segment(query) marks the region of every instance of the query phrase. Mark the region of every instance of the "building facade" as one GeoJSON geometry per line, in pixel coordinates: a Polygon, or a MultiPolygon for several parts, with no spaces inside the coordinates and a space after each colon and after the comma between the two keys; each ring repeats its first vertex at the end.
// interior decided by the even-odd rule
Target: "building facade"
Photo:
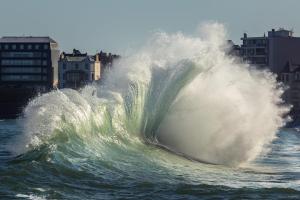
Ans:
{"type": "Polygon", "coordinates": [[[72,53],[69,54],[64,52],[60,55],[60,58],[58,62],[59,70],[59,88],[71,88],[76,89],[81,87],[90,82],[97,81],[101,78],[101,65],[98,54],[94,57],[87,55],[87,53],[82,54],[79,50],[74,49],[72,53]]]}
{"type": "Polygon", "coordinates": [[[292,31],[286,30],[281,28],[276,31],[273,29],[269,31],[267,36],[265,35],[261,37],[248,37],[246,32],[241,40],[244,42],[241,46],[241,54],[243,59],[250,62],[250,63],[263,68],[269,68],[273,73],[280,74],[287,62],[300,63],[300,58],[299,54],[300,50],[300,37],[294,37],[292,31]]]}
{"type": "Polygon", "coordinates": [[[58,78],[58,67],[57,63],[59,55],[58,43],[49,37],[2,37],[0,41],[0,117],[12,116],[13,117],[22,111],[22,107],[24,107],[30,98],[40,92],[46,92],[57,86],[58,78]]]}
{"type": "Polygon", "coordinates": [[[294,63],[300,63],[300,37],[294,37],[292,31],[288,31],[283,29],[280,29],[277,31],[273,30],[268,32],[268,42],[269,54],[268,52],[269,61],[268,65],[271,71],[277,74],[279,74],[283,69],[287,62],[294,63]]]}
{"type": "Polygon", "coordinates": [[[261,37],[249,37],[245,33],[243,38],[240,39],[244,42],[241,46],[241,54],[243,59],[262,68],[266,68],[277,75],[278,80],[284,83],[284,84],[288,89],[284,92],[283,97],[284,101],[288,104],[293,106],[291,110],[290,115],[293,119],[294,122],[299,123],[300,121],[300,37],[294,37],[292,31],[286,30],[281,28],[275,31],[274,29],[268,32],[267,36],[265,35],[261,37]]]}
{"type": "Polygon", "coordinates": [[[59,55],[58,45],[56,41],[55,41],[49,37],[2,37],[0,40],[0,86],[13,86],[22,85],[22,87],[26,87],[35,88],[38,90],[46,91],[56,86],[58,81],[57,72],[58,67],[57,63],[59,55]]]}
{"type": "Polygon", "coordinates": [[[248,61],[252,64],[254,64],[261,67],[265,67],[268,66],[269,61],[268,54],[268,39],[266,36],[260,37],[248,37],[246,33],[245,33],[243,38],[240,39],[243,41],[243,42],[241,46],[241,55],[244,60],[248,61]]]}
{"type": "Polygon", "coordinates": [[[279,78],[279,79],[284,85],[288,87],[283,96],[284,100],[293,106],[290,113],[294,120],[300,122],[300,64],[296,64],[288,62],[287,62],[284,68],[281,72],[279,78]]]}

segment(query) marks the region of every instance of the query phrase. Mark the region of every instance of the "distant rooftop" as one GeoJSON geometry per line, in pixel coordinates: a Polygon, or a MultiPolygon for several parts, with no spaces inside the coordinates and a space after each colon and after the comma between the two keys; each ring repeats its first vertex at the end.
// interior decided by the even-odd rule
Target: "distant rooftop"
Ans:
{"type": "Polygon", "coordinates": [[[62,52],[60,56],[60,60],[64,60],[63,59],[67,61],[76,62],[80,62],[86,59],[88,59],[90,61],[95,61],[93,60],[95,59],[90,56],[86,54],[88,53],[82,53],[78,50],[77,49],[73,49],[73,52],[68,54],[69,53],[62,52]]]}
{"type": "Polygon", "coordinates": [[[56,41],[49,37],[41,37],[25,36],[17,37],[19,36],[7,36],[0,38],[0,43],[57,43],[56,41]]]}
{"type": "MultiPolygon", "coordinates": [[[[283,28],[279,28],[278,30],[273,29],[270,31],[268,31],[268,37],[277,37],[292,38],[290,37],[297,38],[293,36],[293,30],[287,30],[283,28]]],[[[248,37],[247,33],[244,33],[243,39],[242,37],[241,40],[251,39],[249,40],[258,39],[265,39],[266,37],[265,33],[263,36],[259,37],[248,37]]]]}
{"type": "Polygon", "coordinates": [[[94,61],[94,59],[90,56],[81,57],[83,56],[79,57],[69,56],[65,56],[67,57],[63,58],[70,62],[80,62],[86,59],[88,59],[90,61],[94,61]]]}
{"type": "Polygon", "coordinates": [[[87,53],[82,53],[78,50],[77,49],[73,49],[73,52],[71,53],[67,53],[63,52],[61,53],[65,56],[69,56],[72,57],[70,56],[77,57],[86,57],[87,55],[87,53]]]}
{"type": "Polygon", "coordinates": [[[273,29],[270,31],[268,31],[268,37],[293,37],[293,30],[287,30],[283,28],[279,28],[278,30],[273,29]]]}

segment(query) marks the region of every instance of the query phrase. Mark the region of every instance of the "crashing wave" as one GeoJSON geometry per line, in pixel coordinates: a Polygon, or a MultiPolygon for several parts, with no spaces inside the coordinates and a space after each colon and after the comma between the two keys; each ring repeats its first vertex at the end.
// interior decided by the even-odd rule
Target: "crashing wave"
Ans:
{"type": "Polygon", "coordinates": [[[133,148],[137,145],[151,144],[163,147],[178,154],[200,161],[218,164],[231,165],[237,165],[252,160],[263,151],[264,146],[273,140],[278,129],[286,123],[284,116],[290,108],[283,105],[281,97],[283,90],[273,74],[264,70],[258,70],[248,64],[242,63],[238,59],[226,55],[226,31],[222,25],[215,23],[203,25],[197,37],[186,36],[181,33],[174,34],[158,33],[142,48],[133,55],[123,58],[115,64],[112,70],[108,72],[104,85],[89,85],[79,91],[68,89],[53,91],[33,99],[24,110],[24,117],[19,120],[24,127],[24,131],[21,148],[26,150],[38,148],[42,145],[56,146],[58,142],[63,145],[77,146],[91,152],[101,154],[106,152],[102,149],[106,146],[133,148]]]}

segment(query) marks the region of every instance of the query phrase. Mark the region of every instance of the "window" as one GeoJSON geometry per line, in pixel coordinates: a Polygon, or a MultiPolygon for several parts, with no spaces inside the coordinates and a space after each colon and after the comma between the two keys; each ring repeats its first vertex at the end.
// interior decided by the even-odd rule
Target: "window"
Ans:
{"type": "Polygon", "coordinates": [[[63,63],[63,68],[65,71],[66,67],[66,63],[63,63]]]}
{"type": "Polygon", "coordinates": [[[43,46],[44,50],[47,50],[48,49],[48,45],[46,44],[43,46]]]}
{"type": "Polygon", "coordinates": [[[89,68],[89,64],[87,62],[85,65],[85,69],[88,70],[89,68]]]}
{"type": "Polygon", "coordinates": [[[2,75],[1,77],[2,81],[39,81],[41,80],[41,76],[39,75],[2,75]]]}
{"type": "Polygon", "coordinates": [[[2,65],[8,65],[6,66],[15,65],[41,65],[41,60],[7,60],[3,59],[1,62],[2,65]]]}
{"type": "Polygon", "coordinates": [[[47,53],[43,53],[42,56],[43,54],[43,58],[47,58],[47,53]]]}
{"type": "Polygon", "coordinates": [[[12,46],[13,51],[14,50],[16,49],[16,45],[14,43],[12,46]]]}
{"type": "Polygon", "coordinates": [[[248,49],[247,53],[249,56],[254,55],[254,49],[248,49]]]}
{"type": "Polygon", "coordinates": [[[27,58],[40,57],[41,55],[41,53],[39,52],[2,52],[1,55],[2,57],[7,58],[27,58]]]}
{"type": "Polygon", "coordinates": [[[37,51],[40,47],[40,45],[36,44],[35,47],[35,48],[37,51]]]}
{"type": "Polygon", "coordinates": [[[2,67],[1,70],[2,73],[41,73],[41,68],[39,67],[2,67]]]}
{"type": "Polygon", "coordinates": [[[265,64],[266,62],[265,57],[253,57],[252,59],[253,63],[258,64],[265,64]]]}
{"type": "Polygon", "coordinates": [[[20,46],[21,51],[22,50],[24,49],[24,45],[22,43],[20,46]]]}
{"type": "Polygon", "coordinates": [[[82,80],[82,74],[81,73],[73,72],[72,73],[68,73],[67,76],[67,81],[76,82],[74,81],[78,82],[82,80]]]}
{"type": "Polygon", "coordinates": [[[75,65],[75,69],[78,69],[79,67],[77,62],[75,65]]]}
{"type": "Polygon", "coordinates": [[[47,64],[47,60],[43,60],[42,63],[43,66],[46,66],[47,64]]]}
{"type": "Polygon", "coordinates": [[[28,46],[27,44],[27,49],[30,50],[32,49],[32,45],[30,43],[28,46]]]}
{"type": "Polygon", "coordinates": [[[264,48],[257,48],[256,51],[256,55],[265,55],[266,53],[264,48]]]}
{"type": "Polygon", "coordinates": [[[8,44],[5,44],[4,48],[6,51],[9,47],[8,44]]]}

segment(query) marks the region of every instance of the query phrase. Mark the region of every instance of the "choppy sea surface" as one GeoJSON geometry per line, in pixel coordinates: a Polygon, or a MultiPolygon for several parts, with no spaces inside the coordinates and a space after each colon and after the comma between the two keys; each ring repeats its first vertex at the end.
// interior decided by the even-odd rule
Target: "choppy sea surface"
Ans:
{"type": "Polygon", "coordinates": [[[0,128],[0,199],[200,199],[232,199],[300,199],[300,133],[293,129],[285,129],[278,132],[277,137],[269,148],[269,152],[259,157],[246,167],[227,167],[220,165],[206,164],[189,160],[166,151],[143,143],[138,143],[133,147],[120,146],[112,144],[101,152],[97,151],[94,147],[90,148],[79,142],[74,142],[79,138],[56,138],[56,145],[44,146],[21,155],[15,155],[11,151],[15,143],[22,131],[16,120],[1,120],[0,128]],[[78,149],[72,152],[71,149],[78,149]]]}

